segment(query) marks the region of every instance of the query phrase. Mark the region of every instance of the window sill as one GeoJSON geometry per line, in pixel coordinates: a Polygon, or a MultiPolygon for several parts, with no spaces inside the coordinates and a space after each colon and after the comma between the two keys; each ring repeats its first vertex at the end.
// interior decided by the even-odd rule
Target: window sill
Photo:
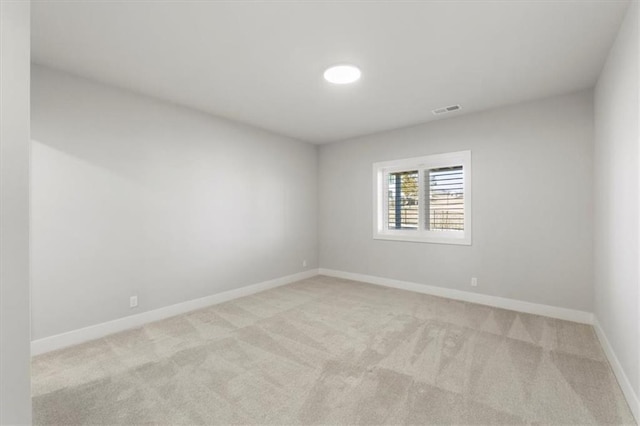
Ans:
{"type": "Polygon", "coordinates": [[[372,238],[376,240],[399,241],[421,243],[441,244],[458,245],[464,245],[471,246],[471,241],[470,237],[442,237],[418,235],[395,234],[375,233],[372,238]]]}

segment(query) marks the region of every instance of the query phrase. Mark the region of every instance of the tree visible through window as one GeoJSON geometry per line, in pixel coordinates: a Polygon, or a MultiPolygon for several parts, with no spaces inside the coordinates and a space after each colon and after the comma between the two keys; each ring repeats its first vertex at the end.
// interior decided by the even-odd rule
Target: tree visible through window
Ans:
{"type": "Polygon", "coordinates": [[[398,229],[410,229],[417,230],[419,218],[419,201],[418,196],[419,192],[418,177],[418,170],[388,174],[388,224],[389,228],[398,229]]]}

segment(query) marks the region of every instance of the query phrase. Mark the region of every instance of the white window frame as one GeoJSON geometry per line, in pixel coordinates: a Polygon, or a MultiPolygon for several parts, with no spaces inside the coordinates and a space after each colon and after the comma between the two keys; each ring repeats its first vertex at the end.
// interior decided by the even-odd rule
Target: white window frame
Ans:
{"type": "Polygon", "coordinates": [[[373,239],[448,244],[471,245],[471,203],[471,151],[463,151],[425,156],[421,157],[373,163],[373,239]],[[425,204],[424,200],[425,194],[424,172],[427,170],[455,166],[462,166],[463,170],[464,218],[464,231],[427,230],[425,224],[425,204]],[[396,172],[418,170],[419,180],[419,203],[418,230],[407,230],[389,229],[387,221],[388,200],[386,184],[388,174],[396,172]]]}

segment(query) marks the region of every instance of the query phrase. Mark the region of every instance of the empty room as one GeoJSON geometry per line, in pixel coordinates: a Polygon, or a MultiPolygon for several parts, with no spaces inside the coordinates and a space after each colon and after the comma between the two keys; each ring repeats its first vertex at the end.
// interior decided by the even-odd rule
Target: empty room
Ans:
{"type": "Polygon", "coordinates": [[[640,134],[639,3],[627,0],[427,1],[0,0],[0,425],[215,425],[477,424],[636,425],[640,420],[640,134]]]}

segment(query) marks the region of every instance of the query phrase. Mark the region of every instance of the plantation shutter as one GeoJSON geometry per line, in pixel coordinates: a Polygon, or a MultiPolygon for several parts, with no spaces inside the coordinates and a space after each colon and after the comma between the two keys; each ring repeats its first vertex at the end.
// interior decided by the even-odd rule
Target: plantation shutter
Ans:
{"type": "Polygon", "coordinates": [[[416,170],[391,173],[388,174],[387,185],[387,223],[388,229],[417,230],[419,221],[419,172],[416,170]]]}
{"type": "Polygon", "coordinates": [[[425,198],[426,202],[425,211],[425,226],[427,230],[433,230],[464,231],[464,178],[462,166],[455,166],[425,170],[425,198]]]}

